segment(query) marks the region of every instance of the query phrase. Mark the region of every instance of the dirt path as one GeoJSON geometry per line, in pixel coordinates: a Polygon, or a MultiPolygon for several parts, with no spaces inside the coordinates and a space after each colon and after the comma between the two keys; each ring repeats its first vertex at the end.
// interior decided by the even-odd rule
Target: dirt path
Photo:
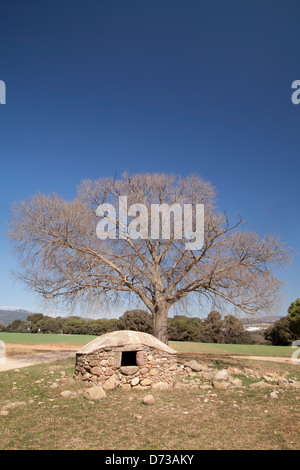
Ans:
{"type": "Polygon", "coordinates": [[[6,344],[6,354],[5,363],[0,365],[0,372],[15,369],[17,369],[43,363],[52,362],[75,356],[76,351],[80,348],[71,345],[59,344],[41,344],[37,345],[27,344],[6,344]]]}
{"type": "MultiPolygon", "coordinates": [[[[73,345],[65,344],[40,344],[36,345],[30,344],[6,344],[6,352],[7,354],[5,364],[0,364],[0,372],[15,369],[17,369],[43,363],[52,362],[75,356],[76,351],[81,348],[73,345]]],[[[284,363],[291,363],[291,358],[285,357],[250,356],[246,355],[227,355],[225,356],[234,359],[265,361],[284,363]]],[[[193,355],[197,355],[197,353],[193,353],[193,355]]],[[[202,356],[206,354],[201,353],[202,356]]]]}
{"type": "Polygon", "coordinates": [[[40,351],[75,351],[79,350],[81,346],[66,344],[61,343],[61,344],[33,344],[11,343],[6,343],[6,351],[9,356],[14,355],[16,350],[20,354],[26,354],[29,352],[33,353],[40,351]]]}
{"type": "Polygon", "coordinates": [[[57,352],[30,355],[26,356],[19,356],[7,357],[4,364],[0,364],[0,372],[15,369],[17,369],[34,365],[43,363],[52,362],[75,356],[75,354],[71,352],[65,351],[57,352]]]}
{"type": "Polygon", "coordinates": [[[287,357],[277,357],[259,356],[250,356],[244,355],[246,356],[240,356],[234,355],[229,357],[232,357],[230,358],[245,359],[263,361],[267,361],[285,363],[292,363],[292,359],[287,357]]]}

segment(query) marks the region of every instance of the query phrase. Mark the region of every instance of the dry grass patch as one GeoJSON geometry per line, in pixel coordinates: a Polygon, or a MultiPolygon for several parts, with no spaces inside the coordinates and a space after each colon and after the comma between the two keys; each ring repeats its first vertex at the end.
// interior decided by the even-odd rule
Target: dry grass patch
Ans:
{"type": "MultiPolygon", "coordinates": [[[[227,449],[299,449],[299,439],[300,390],[294,389],[279,390],[278,399],[269,398],[272,389],[262,390],[252,390],[246,385],[254,379],[243,378],[245,388],[223,390],[191,388],[162,391],[151,391],[156,400],[153,406],[142,405],[142,399],[146,392],[138,390],[126,391],[118,389],[108,392],[106,399],[92,402],[86,399],[82,392],[83,384],[73,381],[74,361],[70,359],[51,364],[45,364],[1,373],[0,411],[5,409],[8,413],[0,416],[1,449],[57,449],[160,450],[227,449]],[[69,390],[75,393],[76,398],[63,398],[60,393],[64,390],[69,390]],[[12,403],[24,403],[13,407],[12,403]]],[[[300,367],[291,365],[270,363],[259,364],[246,360],[241,361],[227,358],[208,358],[207,363],[213,362],[217,368],[232,366],[260,368],[260,372],[273,371],[288,373],[290,377],[300,378],[300,367]]]]}

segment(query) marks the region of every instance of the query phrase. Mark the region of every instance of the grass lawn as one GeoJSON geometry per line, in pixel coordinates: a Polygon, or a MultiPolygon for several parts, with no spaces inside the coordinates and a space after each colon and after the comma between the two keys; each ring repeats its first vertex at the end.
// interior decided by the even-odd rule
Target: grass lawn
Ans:
{"type": "MultiPolygon", "coordinates": [[[[179,352],[202,353],[208,354],[241,355],[248,355],[282,357],[290,357],[295,350],[288,346],[246,345],[224,344],[205,343],[183,342],[178,342],[170,341],[169,345],[179,352]]],[[[97,336],[87,335],[69,335],[47,334],[13,333],[4,333],[0,333],[0,339],[6,343],[15,344],[65,344],[77,346],[82,346],[93,340],[97,336]]]]}
{"type": "MultiPolygon", "coordinates": [[[[98,401],[87,400],[81,393],[74,398],[63,398],[60,393],[65,390],[79,391],[84,385],[73,380],[74,360],[69,359],[53,363],[26,367],[17,371],[1,372],[0,405],[0,421],[0,450],[60,450],[119,450],[188,450],[229,449],[294,450],[299,449],[299,433],[300,389],[279,390],[279,398],[275,400],[269,397],[272,390],[254,390],[248,387],[225,390],[177,389],[162,391],[151,391],[156,400],[153,406],[144,406],[141,399],[149,391],[137,390],[126,391],[118,389],[109,391],[105,399],[98,401]]],[[[261,372],[276,371],[300,379],[300,367],[295,365],[264,362],[259,364],[261,372]]],[[[257,364],[248,359],[226,358],[226,364],[239,367],[244,366],[255,368],[257,364]]]]}
{"type": "Polygon", "coordinates": [[[258,345],[221,344],[209,343],[180,342],[169,342],[170,346],[179,352],[188,352],[210,354],[239,355],[257,356],[278,357],[290,357],[294,351],[290,346],[280,346],[258,345]]]}
{"type": "Polygon", "coordinates": [[[20,333],[12,333],[0,332],[0,339],[6,343],[15,344],[67,344],[76,346],[79,345],[84,345],[96,338],[96,336],[90,335],[70,335],[48,334],[42,334],[20,333]]]}

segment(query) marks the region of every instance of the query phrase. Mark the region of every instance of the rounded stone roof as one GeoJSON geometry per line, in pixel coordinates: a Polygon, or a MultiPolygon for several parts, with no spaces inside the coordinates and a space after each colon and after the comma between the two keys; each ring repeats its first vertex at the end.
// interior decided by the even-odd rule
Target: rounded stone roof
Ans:
{"type": "Polygon", "coordinates": [[[121,330],[104,334],[96,338],[87,344],[76,353],[81,354],[89,354],[97,350],[103,349],[107,347],[120,347],[133,345],[138,346],[142,345],[157,349],[161,351],[164,351],[170,354],[177,354],[177,351],[169,347],[169,346],[162,342],[152,335],[142,332],[127,330],[121,330]]]}

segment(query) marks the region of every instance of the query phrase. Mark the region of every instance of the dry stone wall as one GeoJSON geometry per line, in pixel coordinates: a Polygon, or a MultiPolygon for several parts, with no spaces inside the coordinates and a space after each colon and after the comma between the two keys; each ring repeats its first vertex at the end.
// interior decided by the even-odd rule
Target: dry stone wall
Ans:
{"type": "Polygon", "coordinates": [[[75,378],[82,380],[95,385],[100,384],[106,389],[115,388],[119,386],[125,389],[138,388],[150,388],[163,382],[171,386],[176,378],[177,368],[176,354],[171,354],[146,346],[134,349],[131,345],[130,347],[114,348],[107,347],[102,350],[95,351],[89,354],[83,354],[77,353],[76,357],[75,378]],[[135,365],[122,365],[122,354],[127,351],[136,351],[136,361],[135,365]]]}

